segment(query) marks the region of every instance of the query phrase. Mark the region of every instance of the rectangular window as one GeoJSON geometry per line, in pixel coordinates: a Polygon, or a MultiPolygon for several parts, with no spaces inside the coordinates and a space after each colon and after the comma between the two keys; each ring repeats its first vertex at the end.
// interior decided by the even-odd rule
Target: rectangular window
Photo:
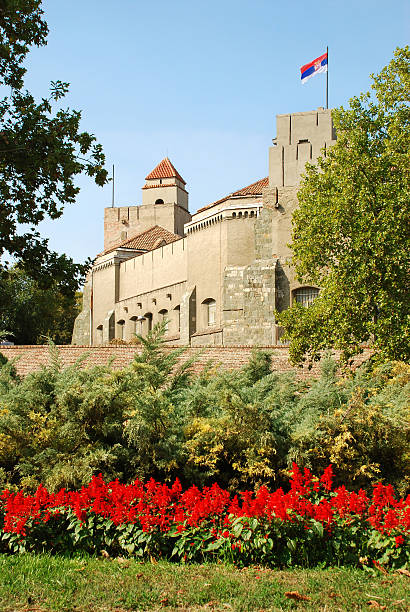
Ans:
{"type": "Polygon", "coordinates": [[[294,290],[294,297],[295,301],[301,304],[306,307],[313,303],[318,295],[319,291],[317,288],[311,287],[305,287],[294,290]]]}

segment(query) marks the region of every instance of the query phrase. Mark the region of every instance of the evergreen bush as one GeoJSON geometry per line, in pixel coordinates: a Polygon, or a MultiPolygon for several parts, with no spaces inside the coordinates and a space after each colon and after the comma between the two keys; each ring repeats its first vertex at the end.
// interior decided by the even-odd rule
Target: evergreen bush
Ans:
{"type": "Polygon", "coordinates": [[[226,371],[209,362],[200,375],[191,374],[192,361],[180,359],[183,350],[162,351],[164,325],[157,325],[146,338],[139,338],[143,351],[123,370],[114,370],[112,362],[89,368],[82,368],[84,357],[71,367],[62,367],[57,348],[50,344],[50,365],[23,378],[17,377],[13,363],[0,361],[0,487],[34,489],[41,483],[51,491],[67,488],[78,488],[89,483],[92,475],[101,473],[106,480],[119,479],[122,483],[152,478],[168,482],[178,477],[184,486],[206,486],[215,481],[232,491],[242,487],[255,488],[261,485],[285,486],[292,461],[319,473],[330,463],[334,464],[336,484],[345,484],[355,490],[362,487],[369,491],[373,482],[382,481],[393,485],[404,495],[409,485],[409,411],[410,367],[402,363],[365,364],[356,370],[338,374],[335,362],[329,358],[323,359],[321,376],[300,382],[293,374],[271,372],[270,354],[255,350],[249,363],[239,371],[226,371]]]}

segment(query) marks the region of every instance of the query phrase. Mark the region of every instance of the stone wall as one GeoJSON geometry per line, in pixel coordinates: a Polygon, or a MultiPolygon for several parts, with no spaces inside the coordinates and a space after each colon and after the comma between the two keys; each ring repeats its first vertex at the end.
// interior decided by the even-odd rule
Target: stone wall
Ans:
{"type": "Polygon", "coordinates": [[[274,319],[275,299],[275,260],[258,260],[249,266],[241,267],[228,266],[224,272],[223,316],[224,344],[228,346],[248,343],[254,346],[270,345],[274,340],[273,335],[275,331],[274,319]]]}
{"type": "Polygon", "coordinates": [[[83,345],[90,344],[91,332],[91,315],[92,287],[89,275],[83,289],[83,297],[82,310],[75,320],[72,339],[72,344],[83,345]]]}
{"type": "MultiPolygon", "coordinates": [[[[58,347],[62,364],[66,366],[72,365],[83,356],[81,367],[88,367],[107,364],[110,359],[114,358],[113,367],[119,369],[128,365],[140,350],[139,346],[100,346],[96,347],[64,345],[58,347]]],[[[228,347],[209,346],[204,348],[188,347],[180,358],[182,362],[195,354],[197,360],[193,368],[194,372],[199,373],[210,360],[221,368],[229,370],[239,369],[249,361],[253,348],[248,346],[228,347]]],[[[41,346],[10,346],[0,347],[0,352],[9,360],[16,360],[15,364],[18,374],[23,376],[38,370],[49,363],[49,346],[39,345],[41,346]]],[[[319,367],[317,363],[310,371],[307,367],[295,368],[288,361],[288,348],[283,346],[261,348],[272,351],[272,370],[282,372],[294,371],[298,377],[305,378],[319,372],[319,367]]],[[[354,363],[359,364],[370,356],[371,352],[367,347],[362,354],[358,357],[354,363]]],[[[169,351],[173,348],[166,346],[164,350],[169,351]]]]}
{"type": "Polygon", "coordinates": [[[270,203],[265,194],[271,190],[265,189],[264,192],[264,201],[266,207],[261,210],[255,224],[254,234],[255,248],[255,259],[259,260],[270,259],[272,256],[272,225],[273,211],[267,207],[270,203]]]}

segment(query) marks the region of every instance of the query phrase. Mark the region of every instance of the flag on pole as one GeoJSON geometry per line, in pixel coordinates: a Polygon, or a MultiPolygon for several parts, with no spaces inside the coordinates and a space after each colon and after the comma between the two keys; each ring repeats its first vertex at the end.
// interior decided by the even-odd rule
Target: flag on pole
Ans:
{"type": "Polygon", "coordinates": [[[306,83],[310,78],[316,74],[321,73],[327,72],[328,68],[328,51],[322,55],[314,60],[305,65],[301,67],[301,80],[302,84],[306,83]]]}

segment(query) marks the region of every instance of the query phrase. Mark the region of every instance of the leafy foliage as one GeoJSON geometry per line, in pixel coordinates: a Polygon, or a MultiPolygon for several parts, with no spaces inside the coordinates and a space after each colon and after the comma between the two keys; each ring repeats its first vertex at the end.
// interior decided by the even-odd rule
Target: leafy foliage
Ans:
{"type": "Polygon", "coordinates": [[[80,310],[80,304],[81,292],[74,295],[65,295],[60,292],[56,282],[48,289],[41,289],[37,282],[20,269],[14,267],[6,277],[0,277],[0,327],[11,331],[6,336],[17,344],[43,344],[49,339],[58,344],[70,344],[73,326],[75,318],[80,310]]]}
{"type": "Polygon", "coordinates": [[[0,71],[4,84],[15,89],[20,89],[23,85],[23,78],[26,71],[22,65],[31,45],[42,46],[46,45],[46,39],[48,32],[47,24],[42,17],[41,0],[3,0],[0,9],[0,71]]]}
{"type": "Polygon", "coordinates": [[[403,494],[408,488],[410,483],[409,460],[409,427],[410,367],[399,363],[390,363],[370,370],[366,366],[357,371],[354,377],[343,379],[323,375],[301,399],[298,405],[299,417],[292,428],[290,458],[318,470],[323,469],[330,463],[337,465],[337,482],[351,482],[357,489],[388,475],[403,494]]]}
{"type": "Polygon", "coordinates": [[[0,85],[11,85],[11,94],[0,99],[0,254],[2,258],[3,275],[8,266],[4,256],[12,258],[43,287],[49,287],[55,282],[59,283],[61,291],[72,294],[83,279],[88,266],[75,264],[71,259],[49,250],[47,240],[42,238],[35,227],[47,217],[54,219],[60,217],[66,204],[74,203],[79,190],[75,183],[76,176],[84,172],[94,179],[99,186],[107,182],[107,173],[103,166],[105,160],[101,145],[97,143],[94,135],[80,131],[81,113],[55,105],[68,92],[68,84],[60,81],[52,82],[50,93],[38,103],[28,91],[23,90],[25,68],[22,63],[31,45],[46,45],[47,26],[42,18],[41,0],[8,0],[0,5],[0,85]]]}
{"type": "Polygon", "coordinates": [[[285,485],[292,461],[319,472],[332,462],[335,466],[335,480],[356,489],[363,487],[368,490],[375,481],[391,482],[403,494],[409,485],[409,423],[410,367],[399,363],[388,363],[376,368],[366,364],[354,372],[338,375],[332,359],[323,360],[321,377],[299,382],[293,375],[270,372],[268,354],[256,352],[247,366],[237,372],[227,372],[210,363],[200,375],[192,375],[190,360],[184,361],[180,349],[171,351],[161,346],[165,326],[157,325],[146,339],[140,338],[143,350],[126,369],[114,370],[111,364],[83,370],[80,362],[67,368],[61,366],[58,350],[52,345],[49,366],[22,379],[17,378],[13,364],[0,364],[0,475],[4,485],[33,489],[41,483],[53,490],[63,487],[77,487],[87,484],[93,474],[102,473],[105,478],[128,482],[137,477],[143,480],[150,478],[169,481],[178,477],[184,485],[208,485],[215,481],[232,491],[242,487],[254,488],[266,484],[285,485]]]}
{"type": "MultiPolygon", "coordinates": [[[[286,468],[287,443],[289,432],[288,417],[296,398],[297,385],[292,377],[270,373],[265,375],[265,359],[259,355],[241,372],[221,373],[217,376],[212,372],[204,374],[199,382],[199,397],[207,398],[190,422],[186,431],[187,439],[186,445],[189,450],[187,467],[199,467],[201,472],[196,478],[206,475],[207,479],[214,479],[232,488],[244,483],[251,485],[274,481],[280,469],[286,468]],[[255,360],[263,363],[259,378],[255,373],[255,360]]],[[[192,386],[187,400],[192,403],[196,395],[196,388],[192,386]]]]}
{"type": "Polygon", "coordinates": [[[315,166],[308,166],[298,194],[300,208],[294,213],[292,241],[296,271],[301,281],[321,287],[319,297],[307,308],[296,305],[278,316],[290,341],[290,353],[296,363],[307,357],[317,359],[324,348],[341,348],[346,357],[357,352],[363,342],[373,342],[381,359],[408,360],[410,355],[408,275],[409,271],[408,198],[410,187],[410,111],[408,103],[410,92],[410,51],[408,47],[396,50],[393,60],[377,75],[373,75],[373,97],[369,92],[352,98],[348,109],[341,108],[333,111],[332,115],[337,133],[337,142],[315,166]]]}
{"type": "Polygon", "coordinates": [[[142,355],[136,356],[129,369],[130,395],[128,417],[124,430],[124,434],[130,446],[133,450],[135,470],[135,474],[141,477],[154,476],[174,477],[182,471],[185,460],[184,441],[184,428],[189,415],[185,412],[182,397],[188,388],[190,380],[189,370],[192,360],[187,361],[177,366],[178,358],[185,349],[177,349],[168,353],[163,351],[161,345],[164,336],[166,322],[156,324],[146,338],[138,336],[143,346],[142,355]]]}

